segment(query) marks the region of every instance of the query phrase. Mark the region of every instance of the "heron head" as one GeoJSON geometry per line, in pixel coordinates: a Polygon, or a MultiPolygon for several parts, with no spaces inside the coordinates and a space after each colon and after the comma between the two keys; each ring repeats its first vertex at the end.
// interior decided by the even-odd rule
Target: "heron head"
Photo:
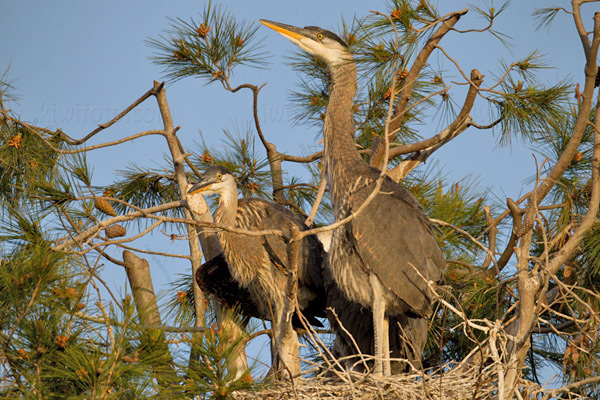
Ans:
{"type": "Polygon", "coordinates": [[[349,51],[348,45],[338,36],[331,32],[315,26],[309,26],[301,28],[272,21],[260,19],[260,22],[279,33],[294,43],[307,52],[315,56],[322,58],[328,65],[332,66],[348,62],[352,60],[352,56],[349,51]]]}
{"type": "Polygon", "coordinates": [[[187,195],[193,195],[200,194],[204,195],[217,194],[224,194],[225,192],[233,190],[237,194],[235,178],[227,168],[222,166],[212,166],[205,171],[200,180],[189,189],[187,195]]]}

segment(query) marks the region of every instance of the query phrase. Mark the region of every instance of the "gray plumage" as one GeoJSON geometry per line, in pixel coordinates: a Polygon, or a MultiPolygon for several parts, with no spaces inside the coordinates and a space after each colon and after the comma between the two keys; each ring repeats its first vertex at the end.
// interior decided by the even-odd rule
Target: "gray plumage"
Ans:
{"type": "MultiPolygon", "coordinates": [[[[329,251],[330,274],[334,283],[329,290],[329,303],[335,308],[342,324],[357,340],[361,351],[376,355],[375,372],[388,374],[392,372],[389,360],[383,361],[389,355],[408,358],[416,363],[420,360],[425,342],[427,321],[432,312],[432,295],[426,283],[415,270],[419,271],[426,279],[436,281],[440,279],[445,265],[444,259],[425,212],[415,198],[399,184],[386,177],[381,186],[380,192],[358,217],[334,230],[329,251]],[[398,335],[403,330],[407,341],[398,336],[388,338],[388,320],[392,326],[391,332],[398,335]],[[364,316],[373,316],[371,323],[365,323],[364,316]]],[[[332,79],[324,126],[324,157],[326,173],[336,220],[345,218],[357,210],[373,190],[381,171],[368,165],[357,152],[354,136],[355,129],[352,111],[352,104],[356,89],[356,66],[346,44],[333,33],[316,27],[299,28],[275,22],[260,20],[263,24],[275,30],[308,52],[323,59],[328,65],[332,79]]],[[[337,334],[334,349],[340,356],[355,354],[354,347],[338,327],[336,321],[331,320],[337,334]]]]}
{"type": "MultiPolygon", "coordinates": [[[[202,269],[200,279],[218,279],[214,282],[202,284],[228,305],[246,301],[253,303],[252,307],[246,307],[250,315],[276,322],[282,309],[287,278],[286,270],[288,262],[286,244],[282,238],[273,235],[251,236],[218,229],[217,236],[223,250],[224,260],[217,259],[206,264],[207,268],[202,269]],[[238,294],[240,298],[236,299],[236,284],[242,289],[238,294]],[[228,266],[228,271],[222,271],[224,265],[228,266]],[[235,284],[231,284],[227,272],[235,284]]],[[[253,198],[238,198],[237,187],[234,177],[226,167],[214,166],[207,169],[199,182],[192,186],[188,192],[188,196],[199,195],[220,194],[219,204],[214,214],[215,223],[251,231],[279,230],[289,235],[291,223],[303,230],[307,229],[301,218],[284,207],[268,200],[253,198]]],[[[325,255],[321,243],[312,235],[305,238],[300,245],[298,264],[298,302],[301,310],[313,325],[321,325],[315,317],[325,317],[326,296],[323,281],[323,266],[325,255]]],[[[299,325],[297,318],[294,325],[299,325]]]]}

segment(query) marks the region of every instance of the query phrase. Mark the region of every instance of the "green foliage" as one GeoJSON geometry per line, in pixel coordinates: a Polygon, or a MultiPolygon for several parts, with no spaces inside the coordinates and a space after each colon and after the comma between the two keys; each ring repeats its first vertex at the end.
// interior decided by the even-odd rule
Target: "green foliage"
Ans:
{"type": "MultiPolygon", "coordinates": [[[[84,304],[86,298],[84,281],[72,273],[78,262],[65,253],[50,251],[51,243],[44,239],[45,235],[41,233],[33,236],[24,234],[9,251],[3,253],[0,268],[0,319],[1,323],[0,344],[6,370],[20,385],[7,389],[2,389],[3,394],[12,393],[13,398],[43,395],[47,398],[62,398],[65,393],[75,394],[80,393],[77,382],[63,376],[54,378],[53,373],[67,364],[62,364],[62,355],[69,347],[80,346],[89,350],[93,349],[85,339],[84,328],[80,320],[72,318],[79,304],[84,304]]],[[[17,221],[7,225],[24,225],[23,219],[18,212],[13,210],[12,214],[17,221]]]]}
{"type": "Polygon", "coordinates": [[[495,19],[497,18],[509,7],[511,0],[504,0],[498,8],[494,7],[494,1],[485,1],[485,8],[481,8],[474,5],[469,6],[477,13],[489,24],[488,27],[487,32],[492,35],[504,44],[508,45],[507,39],[510,37],[492,28],[495,19]]]}
{"type": "Polygon", "coordinates": [[[217,400],[229,398],[235,391],[246,390],[252,390],[258,387],[254,382],[250,375],[250,370],[242,371],[239,378],[235,379],[234,378],[238,371],[228,370],[228,360],[232,357],[241,338],[234,340],[222,326],[217,328],[216,324],[212,324],[210,328],[205,331],[203,335],[198,337],[199,343],[196,343],[200,349],[201,354],[201,361],[197,369],[189,372],[188,379],[185,384],[185,389],[192,393],[207,393],[203,398],[208,398],[217,400]]]}
{"type": "Polygon", "coordinates": [[[228,80],[234,68],[239,65],[259,66],[266,65],[263,59],[264,54],[259,52],[261,43],[255,39],[258,26],[253,22],[237,22],[235,18],[221,6],[213,7],[209,1],[198,21],[191,19],[187,22],[180,18],[171,19],[172,28],[156,39],[148,39],[147,44],[158,52],[152,59],[157,65],[162,66],[168,79],[173,81],[188,77],[200,77],[210,82],[228,80]]]}
{"type": "Polygon", "coordinates": [[[16,245],[21,245],[29,243],[35,243],[43,239],[43,234],[40,228],[40,219],[37,215],[27,212],[32,210],[22,210],[8,203],[3,203],[4,219],[2,222],[2,230],[0,233],[0,238],[5,246],[16,245]]]}
{"type": "Polygon", "coordinates": [[[537,73],[550,67],[537,51],[533,51],[525,58],[514,61],[509,65],[505,62],[501,61],[501,74],[497,77],[498,85],[502,88],[502,92],[492,91],[489,99],[491,106],[496,109],[492,119],[500,123],[500,133],[499,138],[501,144],[510,144],[512,136],[518,134],[527,141],[533,141],[544,135],[557,124],[561,124],[565,113],[570,107],[567,95],[572,91],[571,84],[567,79],[550,86],[538,81],[537,73]]]}
{"type": "MultiPolygon", "coordinates": [[[[193,289],[192,285],[194,281],[191,274],[181,274],[178,278],[171,283],[168,298],[164,299],[164,309],[163,314],[165,319],[173,322],[174,326],[190,326],[194,324],[194,318],[195,299],[193,295],[193,289]]],[[[214,322],[216,319],[214,315],[214,307],[209,307],[210,315],[206,316],[205,320],[214,322]]],[[[210,300],[206,293],[203,300],[207,306],[210,300]]]]}
{"type": "Polygon", "coordinates": [[[550,7],[546,8],[541,8],[534,11],[533,15],[538,21],[537,29],[544,27],[544,26],[549,29],[551,24],[556,16],[557,16],[562,9],[559,7],[550,7]]]}
{"type": "MultiPolygon", "coordinates": [[[[135,165],[131,165],[128,170],[120,171],[121,180],[116,181],[105,189],[102,194],[108,197],[113,197],[139,208],[148,208],[169,202],[178,200],[181,198],[174,174],[166,168],[162,170],[153,170],[135,165]]],[[[130,206],[122,203],[115,203],[114,207],[118,214],[122,214],[133,211],[130,206]]],[[[183,212],[179,209],[165,211],[162,215],[170,215],[178,217],[183,217],[183,212]]]]}
{"type": "MultiPolygon", "coordinates": [[[[0,123],[0,196],[4,201],[17,202],[24,200],[22,193],[31,187],[35,187],[36,183],[49,177],[58,160],[59,155],[42,142],[37,136],[18,124],[2,119],[0,123]]],[[[59,148],[63,147],[57,137],[48,137],[47,133],[39,129],[38,134],[48,140],[55,146],[59,148]]]]}
{"type": "Polygon", "coordinates": [[[421,38],[418,30],[423,28],[437,20],[441,17],[433,2],[425,0],[414,1],[406,0],[389,0],[384,3],[384,7],[388,12],[388,14],[375,13],[368,27],[373,29],[373,33],[378,36],[398,33],[400,39],[410,38],[410,41],[415,42],[421,38]]]}
{"type": "Polygon", "coordinates": [[[565,103],[569,89],[566,83],[560,83],[549,88],[530,86],[525,89],[520,89],[518,84],[510,81],[503,85],[505,92],[500,100],[496,102],[499,120],[501,118],[501,143],[509,142],[512,134],[519,133],[526,139],[531,140],[535,135],[548,129],[552,124],[564,115],[565,103]],[[511,87],[514,92],[510,93],[511,87]]]}

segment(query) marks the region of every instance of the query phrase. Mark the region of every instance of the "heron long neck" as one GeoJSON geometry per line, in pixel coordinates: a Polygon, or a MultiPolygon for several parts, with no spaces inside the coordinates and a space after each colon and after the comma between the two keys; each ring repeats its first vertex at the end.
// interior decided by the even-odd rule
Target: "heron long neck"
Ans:
{"type": "MultiPolygon", "coordinates": [[[[228,190],[221,194],[219,200],[219,204],[215,212],[214,218],[216,223],[231,226],[235,226],[235,222],[237,213],[238,203],[238,198],[237,189],[228,190]]],[[[227,231],[220,231],[221,233],[225,233],[227,231]]]]}
{"type": "Polygon", "coordinates": [[[355,62],[350,60],[341,64],[330,66],[332,77],[332,82],[330,86],[329,101],[326,112],[324,129],[325,145],[325,165],[328,182],[331,192],[333,204],[337,208],[341,200],[347,193],[350,185],[354,183],[357,177],[356,172],[368,166],[359,154],[356,147],[354,121],[352,111],[353,99],[356,92],[357,75],[355,62]]]}

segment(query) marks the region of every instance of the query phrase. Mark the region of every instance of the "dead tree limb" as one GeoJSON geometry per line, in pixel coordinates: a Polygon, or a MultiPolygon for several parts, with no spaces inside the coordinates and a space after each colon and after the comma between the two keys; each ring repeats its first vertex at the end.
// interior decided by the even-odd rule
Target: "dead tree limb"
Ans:
{"type": "Polygon", "coordinates": [[[397,182],[401,180],[418,165],[426,161],[431,155],[435,151],[463,132],[469,127],[472,120],[469,114],[472,109],[484,76],[479,71],[475,69],[471,71],[471,83],[464,102],[463,106],[454,121],[438,134],[428,139],[421,142],[408,145],[395,147],[389,150],[389,155],[386,159],[390,160],[399,155],[414,152],[389,172],[390,177],[397,182]]]}
{"type": "MultiPolygon", "coordinates": [[[[141,323],[147,326],[158,326],[162,325],[152,281],[149,264],[147,260],[138,257],[132,252],[125,250],[123,256],[127,276],[132,292],[134,301],[141,323]]],[[[158,352],[161,356],[156,358],[152,357],[152,365],[154,372],[157,376],[157,380],[163,383],[158,387],[171,386],[176,385],[179,381],[175,371],[174,363],[167,344],[165,335],[163,330],[156,328],[146,328],[145,332],[151,345],[151,349],[158,352]]]]}
{"type": "Polygon", "coordinates": [[[296,297],[298,286],[298,257],[300,242],[302,239],[299,229],[296,225],[290,224],[290,229],[291,239],[287,247],[288,257],[287,282],[283,308],[277,328],[279,332],[276,332],[278,352],[282,363],[290,378],[299,375],[301,371],[300,364],[298,336],[292,325],[292,317],[295,311],[295,306],[297,302],[296,297]]]}
{"type": "Polygon", "coordinates": [[[233,88],[229,87],[229,82],[225,81],[225,88],[233,93],[234,93],[243,88],[247,88],[251,90],[253,94],[253,117],[257,133],[266,151],[270,168],[272,183],[274,200],[280,202],[284,200],[282,163],[283,157],[278,151],[275,144],[267,140],[262,130],[258,116],[258,95],[260,91],[266,84],[266,83],[259,87],[251,84],[243,84],[233,88]]]}
{"type": "MultiPolygon", "coordinates": [[[[174,126],[167,100],[165,86],[155,81],[153,94],[156,98],[164,125],[163,135],[167,142],[170,151],[181,199],[186,199],[187,195],[188,182],[184,165],[185,161],[185,155],[176,134],[177,130],[174,126]]],[[[220,250],[218,241],[214,235],[206,235],[202,232],[198,233],[197,229],[189,224],[186,224],[192,267],[192,277],[196,276],[197,271],[201,264],[202,257],[201,244],[208,259],[218,256],[220,250]]],[[[195,327],[205,327],[205,320],[206,306],[204,300],[204,295],[194,279],[192,281],[195,309],[195,327]]],[[[190,352],[189,363],[190,368],[194,369],[200,358],[199,350],[195,344],[200,342],[200,333],[193,333],[192,347],[190,352]]],[[[206,206],[203,213],[195,216],[185,207],[184,212],[185,218],[189,220],[193,219],[205,222],[212,222],[212,218],[206,206]]]]}
{"type": "MultiPolygon", "coordinates": [[[[519,299],[518,317],[509,331],[514,336],[507,357],[508,361],[507,366],[505,386],[506,398],[512,397],[512,393],[516,390],[518,380],[528,352],[530,347],[530,338],[538,318],[541,299],[546,299],[548,293],[547,288],[549,279],[579,251],[579,247],[583,239],[596,221],[598,212],[600,208],[600,120],[597,115],[600,110],[599,102],[596,111],[596,120],[593,125],[594,133],[594,143],[592,161],[591,196],[587,212],[578,227],[561,249],[554,253],[549,261],[541,266],[537,265],[530,269],[529,264],[529,251],[531,244],[532,231],[530,227],[521,230],[525,232],[521,237],[517,252],[518,287],[519,299]]],[[[535,217],[538,212],[536,205],[540,203],[536,197],[538,187],[533,192],[528,205],[532,205],[535,217]]],[[[594,37],[600,42],[600,13],[596,13],[594,37]]],[[[574,8],[577,9],[575,3],[580,3],[574,0],[574,8]]],[[[589,110],[585,119],[589,119],[589,110]]]]}
{"type": "Polygon", "coordinates": [[[588,125],[593,102],[596,76],[598,69],[597,62],[600,43],[600,13],[596,13],[594,17],[594,25],[592,41],[590,42],[588,34],[583,24],[580,12],[581,0],[573,0],[573,7],[575,24],[581,38],[586,58],[586,63],[584,68],[585,80],[579,111],[569,142],[554,166],[537,188],[529,197],[522,227],[517,233],[517,237],[521,237],[532,228],[535,217],[535,209],[544,199],[562,176],[578,152],[585,130],[588,125]]]}
{"type": "MultiPolygon", "coordinates": [[[[444,36],[450,31],[463,15],[467,14],[468,8],[454,13],[444,20],[437,30],[432,35],[416,58],[405,79],[405,83],[400,91],[398,98],[398,102],[389,127],[389,132],[397,132],[400,126],[404,123],[406,111],[408,107],[413,89],[418,77],[425,66],[431,54],[444,36]]],[[[385,151],[382,140],[373,141],[370,164],[381,170],[383,165],[386,161],[383,156],[385,151]]],[[[393,142],[393,136],[387,139],[389,143],[393,142]]]]}

